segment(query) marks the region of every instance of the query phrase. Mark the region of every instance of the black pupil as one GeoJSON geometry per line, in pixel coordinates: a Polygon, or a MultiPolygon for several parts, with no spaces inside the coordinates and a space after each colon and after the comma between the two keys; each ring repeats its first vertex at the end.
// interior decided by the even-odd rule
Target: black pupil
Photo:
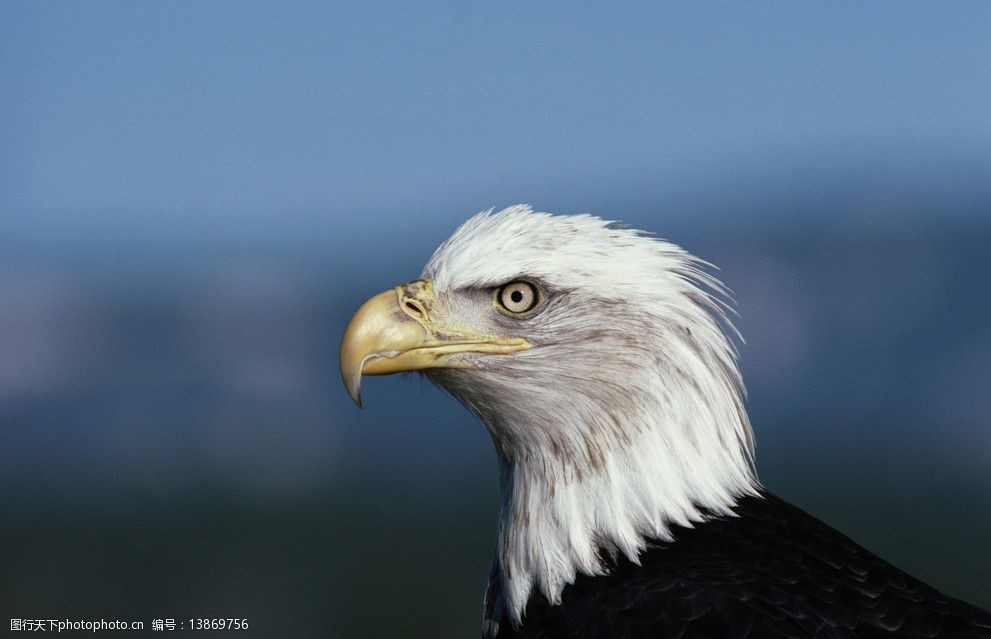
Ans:
{"type": "Polygon", "coordinates": [[[512,292],[510,296],[512,301],[515,303],[520,303],[523,298],[523,294],[518,290],[512,292]]]}

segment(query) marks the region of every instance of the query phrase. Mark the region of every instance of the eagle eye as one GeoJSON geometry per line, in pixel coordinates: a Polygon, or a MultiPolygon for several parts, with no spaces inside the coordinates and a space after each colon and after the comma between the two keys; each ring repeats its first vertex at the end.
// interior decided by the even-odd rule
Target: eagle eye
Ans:
{"type": "Polygon", "coordinates": [[[524,281],[513,281],[501,287],[496,294],[496,302],[503,309],[512,314],[521,314],[532,310],[540,302],[540,292],[534,284],[524,281]]]}

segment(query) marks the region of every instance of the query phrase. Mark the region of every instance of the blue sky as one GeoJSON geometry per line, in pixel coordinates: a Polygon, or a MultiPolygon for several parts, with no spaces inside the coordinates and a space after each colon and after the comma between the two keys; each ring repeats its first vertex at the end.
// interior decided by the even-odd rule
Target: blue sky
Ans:
{"type": "Polygon", "coordinates": [[[986,211],[991,178],[991,7],[985,3],[672,4],[436,3],[4,3],[0,10],[0,142],[5,160],[0,164],[0,246],[8,250],[140,246],[171,250],[194,245],[284,244],[344,250],[369,231],[415,220],[436,241],[470,211],[522,201],[560,212],[587,210],[636,222],[658,214],[667,223],[780,223],[777,214],[819,217],[866,208],[905,215],[938,203],[964,216],[986,211]]]}

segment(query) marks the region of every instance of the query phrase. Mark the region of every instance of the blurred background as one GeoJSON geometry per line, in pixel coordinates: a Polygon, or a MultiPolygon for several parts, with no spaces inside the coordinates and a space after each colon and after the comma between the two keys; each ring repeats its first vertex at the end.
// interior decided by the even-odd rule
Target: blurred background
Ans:
{"type": "Polygon", "coordinates": [[[716,264],[736,297],[761,477],[768,486],[915,575],[958,597],[991,607],[991,150],[991,7],[983,3],[536,5],[265,3],[6,3],[0,7],[0,610],[6,618],[129,619],[247,617],[251,636],[342,637],[477,637],[498,504],[496,461],[485,432],[455,401],[415,377],[366,379],[363,411],[352,406],[337,376],[337,346],[346,320],[366,296],[416,276],[432,251],[468,214],[524,201],[553,212],[591,212],[656,232],[716,264]]]}

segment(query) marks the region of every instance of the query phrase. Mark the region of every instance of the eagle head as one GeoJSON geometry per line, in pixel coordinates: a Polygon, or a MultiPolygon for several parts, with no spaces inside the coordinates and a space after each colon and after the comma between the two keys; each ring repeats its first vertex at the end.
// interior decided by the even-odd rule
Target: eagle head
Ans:
{"type": "Polygon", "coordinates": [[[634,560],[650,539],[667,539],[671,524],[688,525],[713,513],[727,513],[738,496],[755,490],[752,435],[742,399],[742,388],[722,286],[706,272],[707,265],[672,243],[591,215],[555,216],[520,205],[471,217],[435,251],[418,279],[373,296],[357,311],[346,329],[341,348],[341,372],[347,390],[358,403],[361,376],[418,370],[457,398],[484,422],[495,444],[501,468],[503,501],[489,603],[490,624],[505,618],[516,624],[534,586],[553,602],[578,573],[601,574],[606,556],[620,552],[634,560]]]}

